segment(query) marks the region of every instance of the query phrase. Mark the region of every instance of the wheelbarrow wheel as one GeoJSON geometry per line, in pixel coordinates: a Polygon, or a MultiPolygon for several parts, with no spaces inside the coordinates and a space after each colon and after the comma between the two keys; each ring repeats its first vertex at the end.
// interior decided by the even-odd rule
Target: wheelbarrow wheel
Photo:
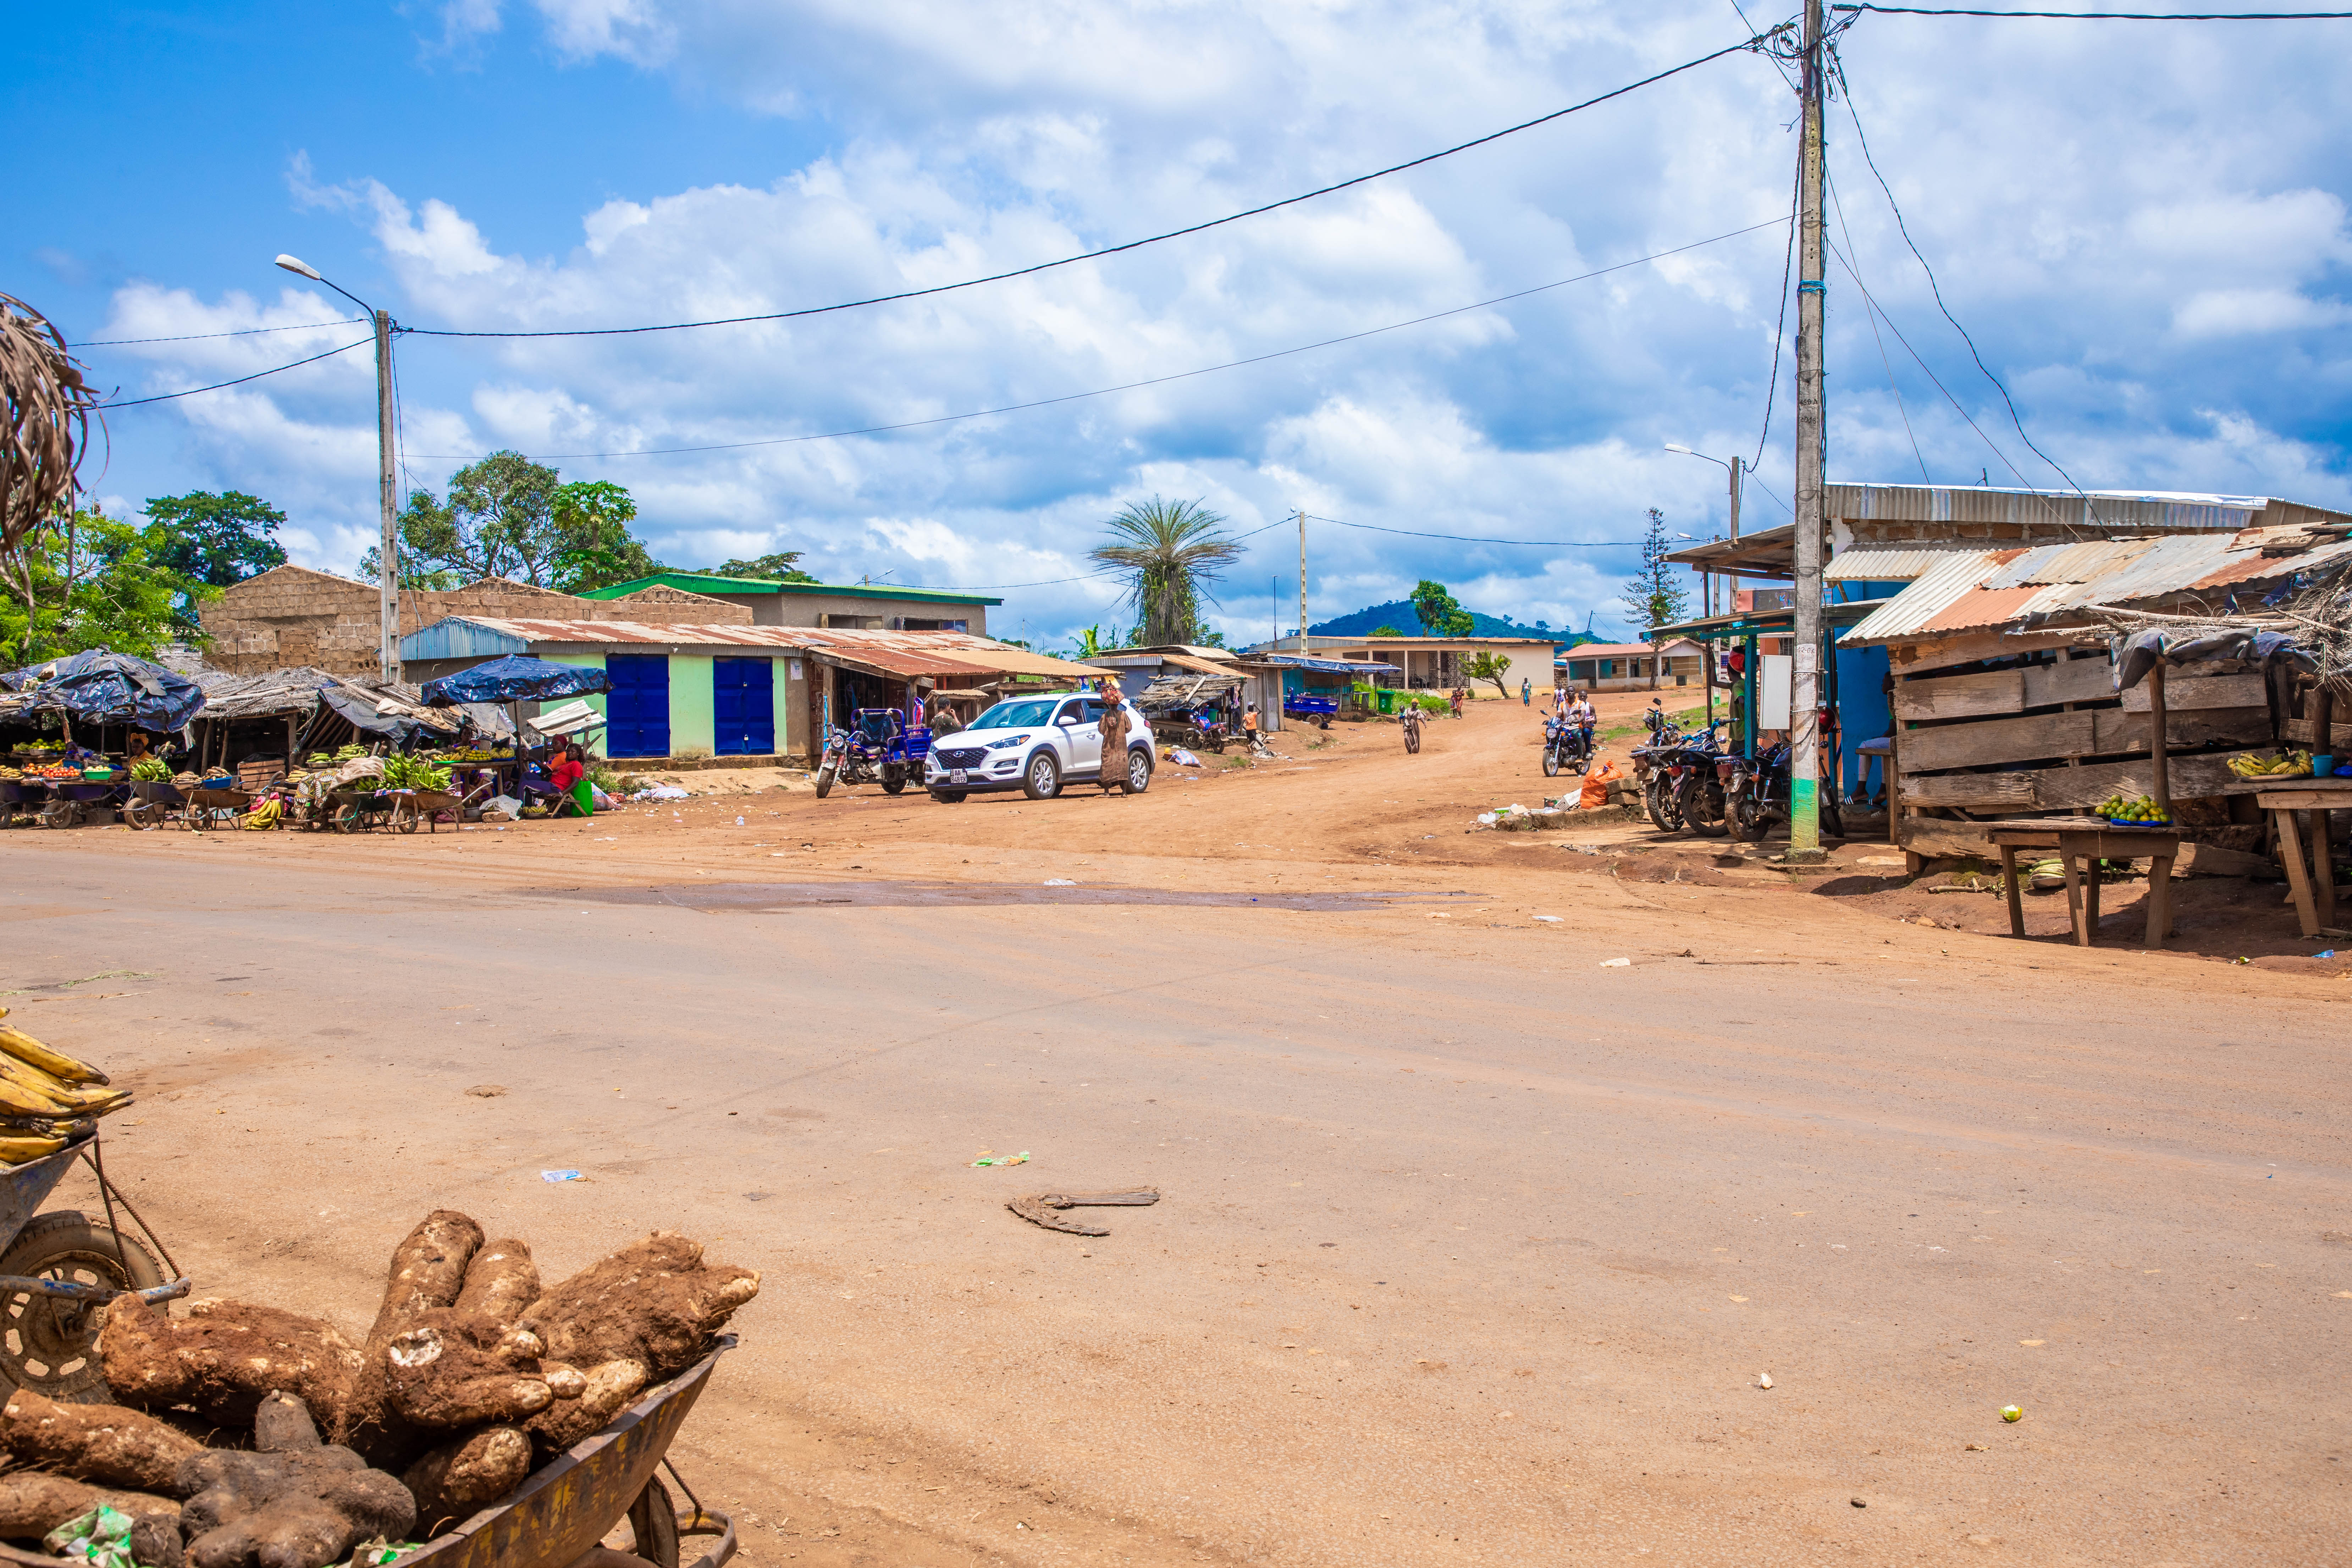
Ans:
{"type": "MultiPolygon", "coordinates": [[[[63,1403],[112,1403],[96,1347],[110,1309],[29,1294],[0,1293],[0,1380],[63,1403]]],[[[35,1217],[0,1256],[0,1275],[68,1280],[124,1289],[145,1289],[166,1282],[159,1265],[142,1245],[77,1211],[62,1211],[35,1217]]]]}
{"type": "Polygon", "coordinates": [[[652,1477],[627,1513],[634,1538],[633,1554],[659,1568],[679,1568],[680,1541],[677,1514],[667,1490],[658,1477],[652,1477]]]}

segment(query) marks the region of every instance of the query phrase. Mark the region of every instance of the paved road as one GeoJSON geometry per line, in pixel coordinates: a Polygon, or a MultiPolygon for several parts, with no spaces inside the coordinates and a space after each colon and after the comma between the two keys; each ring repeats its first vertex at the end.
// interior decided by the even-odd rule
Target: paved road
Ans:
{"type": "Polygon", "coordinates": [[[1862,946],[1678,963],[1592,929],[1507,931],[1476,952],[1434,951],[1401,915],[1216,907],[806,902],[809,889],[632,898],[253,860],[235,866],[9,835],[5,973],[16,1020],[141,1086],[111,1157],[207,1292],[256,1295],[365,1327],[389,1247],[425,1207],[449,1204],[532,1239],[551,1275],[650,1226],[685,1228],[766,1278],[684,1449],[688,1479],[741,1510],[752,1563],[2316,1563],[2343,1551],[2352,1250],[2342,1004],[2200,997],[2116,956],[2034,981],[1862,946]],[[1034,1229],[1001,1207],[1018,1192],[1142,1184],[1167,1194],[1093,1240],[1034,1229]],[[1024,1168],[973,1169],[982,1150],[1032,1154],[1024,1168]]]}

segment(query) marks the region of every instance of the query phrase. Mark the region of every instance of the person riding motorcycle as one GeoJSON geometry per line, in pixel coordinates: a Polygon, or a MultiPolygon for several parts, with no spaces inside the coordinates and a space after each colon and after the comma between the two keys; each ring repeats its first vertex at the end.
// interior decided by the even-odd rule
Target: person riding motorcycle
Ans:
{"type": "Polygon", "coordinates": [[[1585,692],[1580,689],[1567,710],[1565,718],[1578,729],[1581,735],[1587,755],[1591,755],[1597,721],[1596,710],[1585,692]]]}

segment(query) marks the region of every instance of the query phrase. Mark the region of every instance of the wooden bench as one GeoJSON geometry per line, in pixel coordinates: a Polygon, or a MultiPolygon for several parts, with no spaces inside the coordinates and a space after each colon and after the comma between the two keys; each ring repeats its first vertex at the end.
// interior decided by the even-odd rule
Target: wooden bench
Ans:
{"type": "Polygon", "coordinates": [[[2337,928],[2336,889],[2329,844],[2330,810],[2352,808],[2352,779],[2305,779],[2293,785],[2265,790],[2256,795],[2256,805],[2270,813],[2279,847],[2279,858],[2285,871],[2304,937],[2315,937],[2337,928]],[[2298,830],[2297,815],[2303,816],[2303,832],[2298,830]],[[2307,860],[2304,840],[2309,838],[2307,860]]]}
{"type": "Polygon", "coordinates": [[[1991,843],[2000,849],[2012,937],[2026,936],[2016,860],[2018,848],[2053,849],[2063,865],[2074,937],[2079,946],[2094,946],[2099,913],[2100,883],[2096,862],[2102,859],[2151,860],[2145,947],[2160,949],[2171,928],[2168,885],[2173,863],[2179,851],[2179,827],[2118,827],[2097,816],[1996,821],[1982,825],[1991,843]],[[2087,877],[2076,862],[2088,861],[2087,877]]]}

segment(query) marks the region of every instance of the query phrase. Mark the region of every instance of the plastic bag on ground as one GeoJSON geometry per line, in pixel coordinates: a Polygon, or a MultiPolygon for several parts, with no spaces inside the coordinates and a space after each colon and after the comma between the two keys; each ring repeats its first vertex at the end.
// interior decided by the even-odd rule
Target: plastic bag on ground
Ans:
{"type": "Polygon", "coordinates": [[[1613,762],[1604,762],[1585,776],[1578,804],[1579,809],[1592,810],[1606,806],[1609,798],[1611,783],[1620,776],[1613,762]]]}

